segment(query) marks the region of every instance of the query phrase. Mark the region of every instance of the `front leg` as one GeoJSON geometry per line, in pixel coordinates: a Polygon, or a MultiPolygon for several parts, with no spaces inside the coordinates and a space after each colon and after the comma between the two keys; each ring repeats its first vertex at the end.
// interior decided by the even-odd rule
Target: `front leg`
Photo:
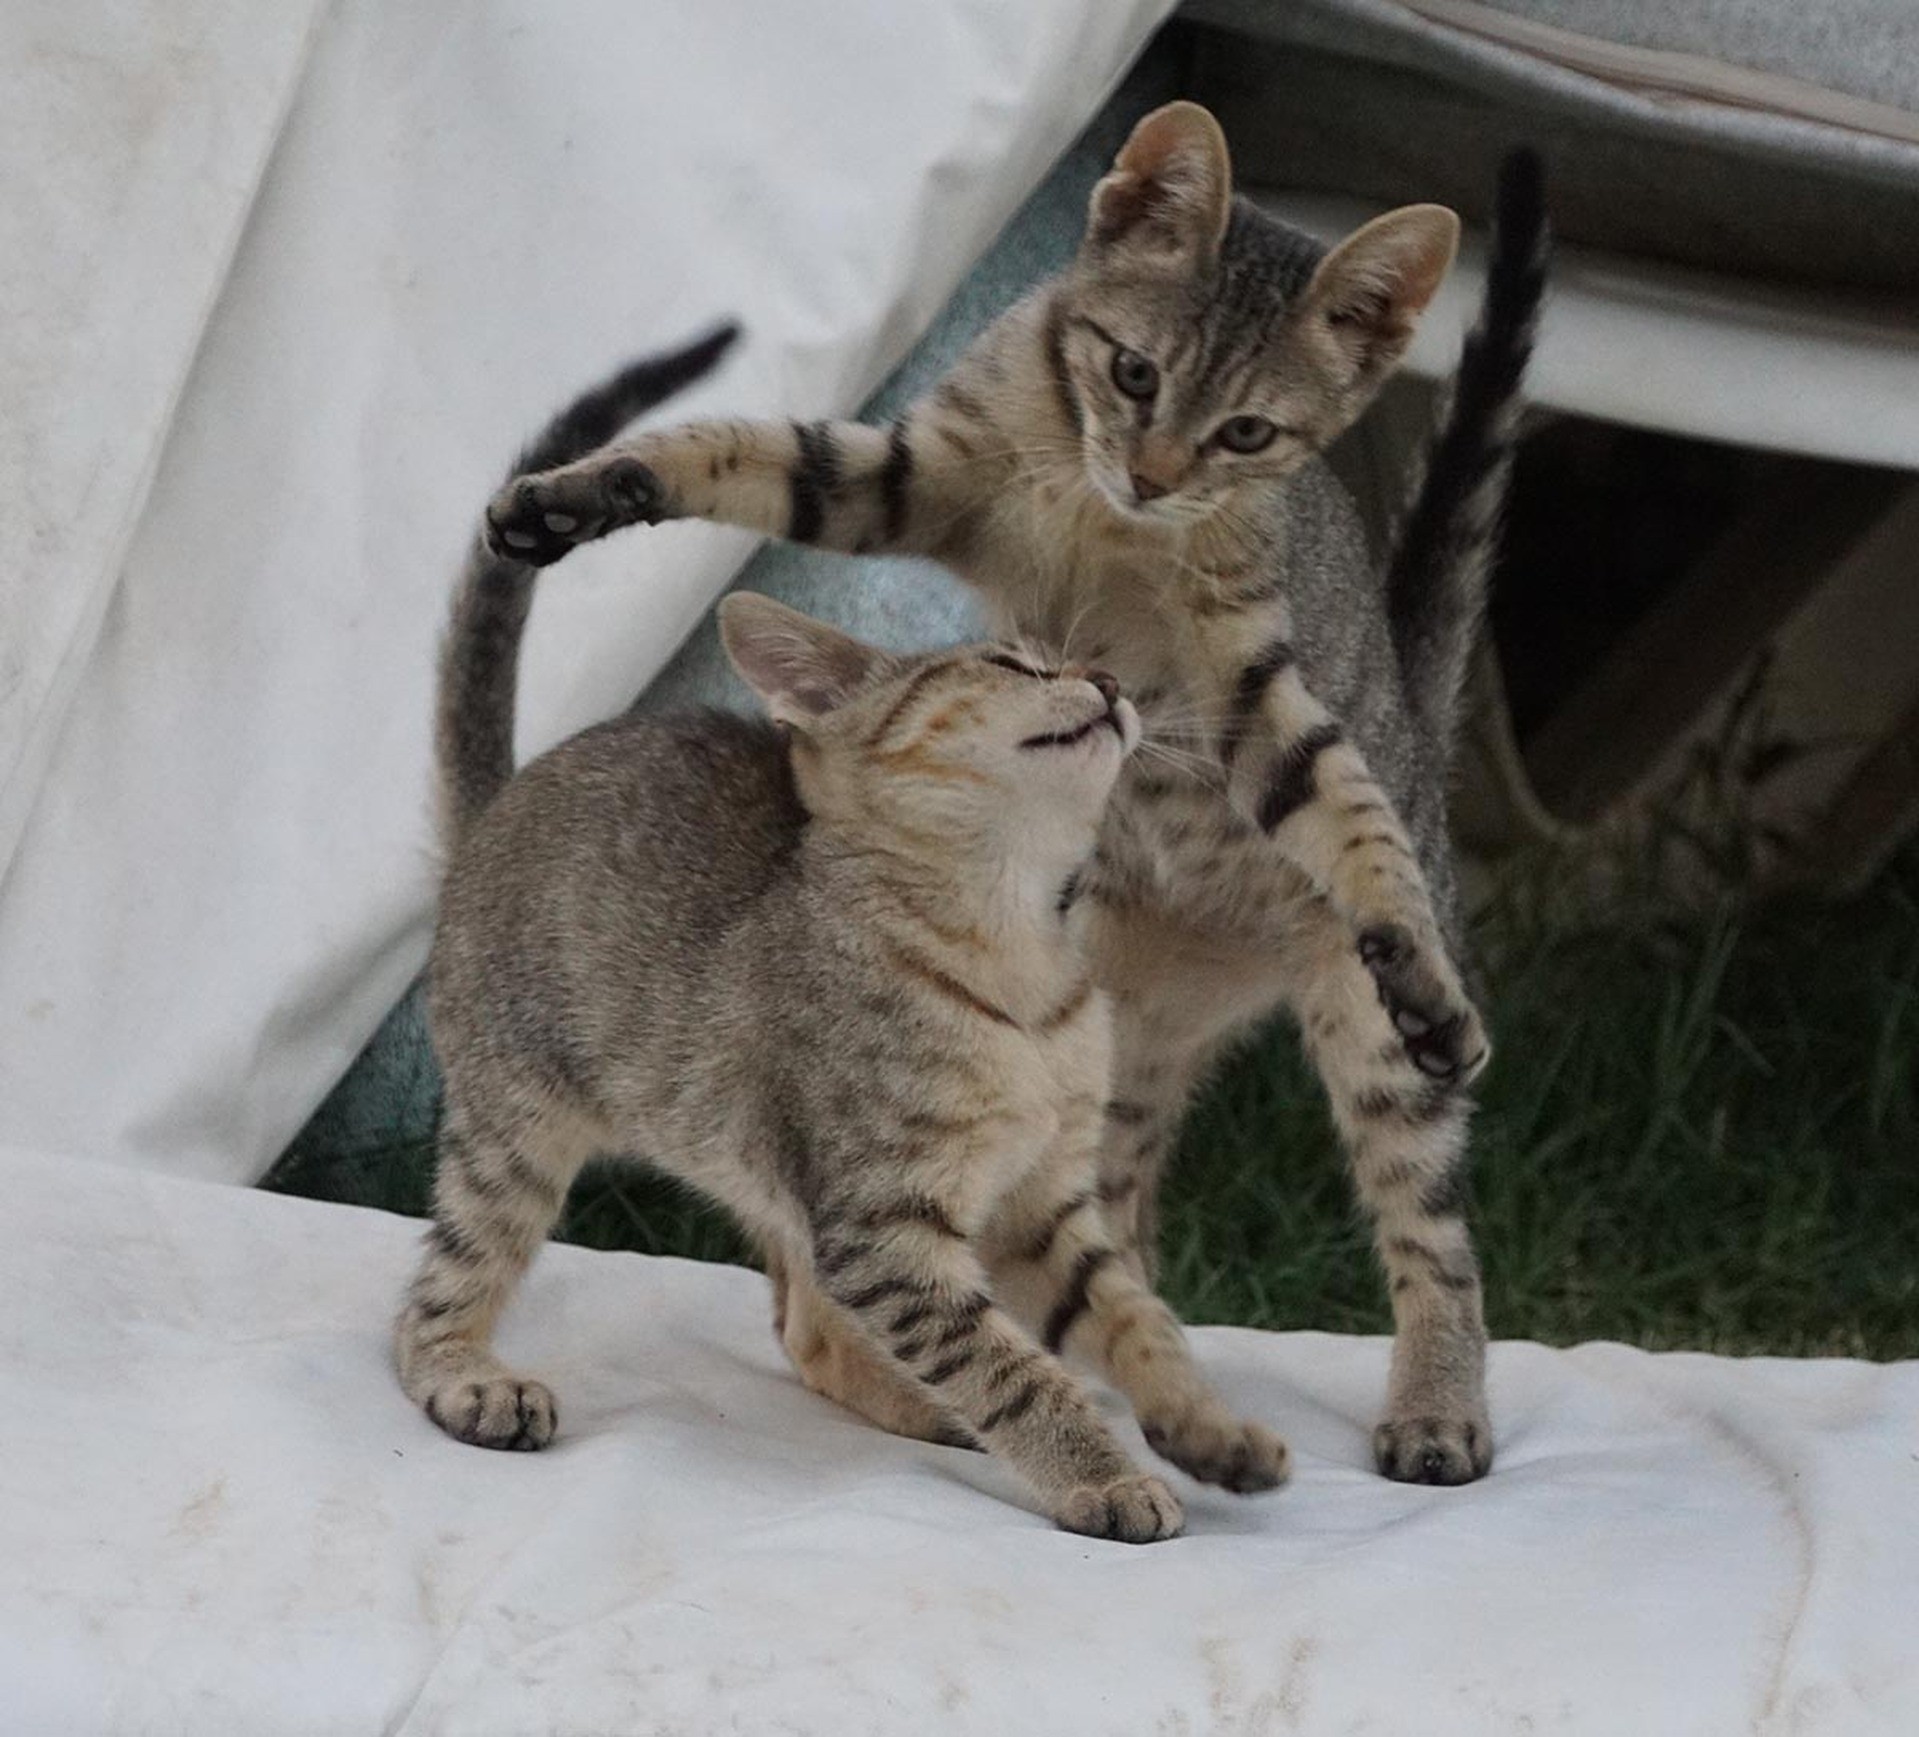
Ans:
{"type": "Polygon", "coordinates": [[[980,501],[991,497],[991,451],[981,433],[963,457],[936,399],[883,428],[851,422],[701,422],[641,433],[568,466],[515,480],[504,487],[487,509],[487,536],[496,554],[540,566],[558,560],[572,548],[626,526],[694,517],[804,544],[850,552],[951,553],[962,539],[980,501]]]}
{"type": "Polygon", "coordinates": [[[1443,1086],[1472,1080],[1491,1057],[1488,1040],[1448,952],[1412,842],[1362,755],[1303,681],[1282,620],[1276,633],[1250,651],[1243,629],[1225,627],[1222,642],[1210,648],[1216,667],[1234,670],[1217,747],[1228,799],[1313,885],[1349,930],[1351,942],[1407,1054],[1424,1075],[1443,1086]]]}
{"type": "Polygon", "coordinates": [[[1469,1095],[1408,1068],[1368,977],[1336,919],[1324,913],[1317,933],[1300,937],[1288,997],[1300,1021],[1305,1045],[1327,1091],[1362,1206],[1373,1223],[1377,1250],[1389,1280],[1395,1332],[1387,1407],[1372,1443],[1379,1471],[1399,1481],[1457,1485],[1485,1475],[1494,1451],[1483,1378],[1486,1342],[1480,1275],[1465,1212],[1466,1141],[1471,1109],[1469,1095]]]}
{"type": "Polygon", "coordinates": [[[868,1339],[846,1313],[822,1294],[808,1269],[769,1253],[765,1269],[774,1294],[776,1334],[807,1388],[894,1434],[950,1446],[975,1446],[972,1436],[893,1360],[868,1339]]]}
{"type": "Polygon", "coordinates": [[[1187,1338],[1171,1309],[1149,1289],[1113,1234],[1096,1180],[1094,1153],[1087,1149],[1078,1161],[1057,1165],[1008,1201],[997,1215],[987,1253],[995,1280],[1013,1308],[1036,1325],[1047,1350],[1085,1355],[1126,1396],[1153,1451],[1199,1480],[1242,1494],[1270,1490],[1285,1481],[1291,1469],[1288,1448],[1271,1430],[1236,1416],[1206,1380],[1193,1360],[1187,1338]]]}
{"type": "Polygon", "coordinates": [[[1148,1542],[1176,1535],[1182,1526],[1181,1508],[1163,1482],[1132,1465],[1075,1377],[996,1304],[986,1288],[986,1274],[957,1220],[957,1202],[921,1194],[903,1195],[857,1214],[829,1215],[815,1227],[813,1281],[918,1387],[931,1405],[957,1416],[988,1451],[1006,1459],[1037,1492],[1056,1521],[1067,1530],[1128,1542],[1148,1542]]]}

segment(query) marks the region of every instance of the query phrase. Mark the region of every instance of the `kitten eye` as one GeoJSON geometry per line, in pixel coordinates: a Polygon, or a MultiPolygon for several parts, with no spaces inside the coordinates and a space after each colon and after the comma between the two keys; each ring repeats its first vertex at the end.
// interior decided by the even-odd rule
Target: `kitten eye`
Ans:
{"type": "Polygon", "coordinates": [[[1058,672],[1033,668],[1009,655],[994,653],[986,653],[982,661],[1034,679],[1047,680],[1057,679],[1058,672]]]}
{"type": "Polygon", "coordinates": [[[1116,387],[1126,396],[1143,401],[1155,396],[1159,380],[1159,369],[1150,359],[1136,351],[1122,348],[1115,352],[1111,366],[1111,376],[1116,387]]]}
{"type": "Polygon", "coordinates": [[[1228,419],[1216,430],[1216,438],[1221,446],[1240,455],[1257,453],[1272,444],[1279,431],[1275,424],[1265,417],[1243,414],[1228,419]]]}

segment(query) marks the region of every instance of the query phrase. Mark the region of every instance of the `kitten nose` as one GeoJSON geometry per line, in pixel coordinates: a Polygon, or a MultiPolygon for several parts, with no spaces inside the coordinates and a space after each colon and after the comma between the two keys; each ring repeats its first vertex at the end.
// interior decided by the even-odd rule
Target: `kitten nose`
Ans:
{"type": "Polygon", "coordinates": [[[1170,486],[1160,482],[1138,471],[1133,471],[1129,475],[1137,501],[1146,503],[1170,493],[1170,486]]]}
{"type": "Polygon", "coordinates": [[[1115,677],[1102,669],[1090,669],[1085,672],[1084,679],[1095,687],[1110,708],[1116,704],[1120,696],[1120,687],[1115,677]]]}

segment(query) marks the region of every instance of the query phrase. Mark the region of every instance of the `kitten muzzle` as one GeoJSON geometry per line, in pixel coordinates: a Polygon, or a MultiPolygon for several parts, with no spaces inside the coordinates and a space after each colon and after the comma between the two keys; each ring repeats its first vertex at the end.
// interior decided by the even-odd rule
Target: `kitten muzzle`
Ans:
{"type": "Polygon", "coordinates": [[[1064,748],[1074,746],[1087,739],[1103,727],[1110,727],[1125,751],[1130,751],[1138,736],[1137,714],[1129,703],[1118,696],[1115,683],[1110,696],[1102,686],[1101,693],[1106,700],[1105,710],[1076,727],[1060,731],[1042,733],[1022,740],[1019,745],[1022,749],[1064,748]]]}

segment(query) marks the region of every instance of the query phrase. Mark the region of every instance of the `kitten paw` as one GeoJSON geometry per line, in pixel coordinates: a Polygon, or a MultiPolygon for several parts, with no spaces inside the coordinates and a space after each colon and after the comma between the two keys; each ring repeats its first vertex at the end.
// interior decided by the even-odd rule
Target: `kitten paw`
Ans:
{"type": "Polygon", "coordinates": [[[1239,1494],[1249,1494],[1270,1490],[1284,1483],[1290,1475],[1290,1452],[1284,1440],[1262,1426],[1223,1414],[1212,1416],[1200,1414],[1172,1423],[1142,1422],[1146,1442],[1155,1453],[1199,1481],[1239,1494]]]}
{"type": "Polygon", "coordinates": [[[1069,1492],[1054,1516],[1062,1529],[1086,1536],[1131,1543],[1148,1543],[1177,1536],[1183,1528],[1183,1511],[1169,1488],[1158,1477],[1136,1473],[1102,1486],[1086,1486],[1069,1492]]]}
{"type": "Polygon", "coordinates": [[[1443,1085],[1465,1084],[1481,1073],[1490,1057],[1490,1047],[1478,1015],[1457,984],[1436,942],[1422,945],[1402,923],[1384,922],[1365,927],[1356,938],[1360,958],[1374,979],[1378,995],[1413,1065],[1425,1076],[1443,1085]]]}
{"type": "Polygon", "coordinates": [[[636,458],[616,458],[582,471],[563,471],[516,479],[498,493],[486,511],[486,540],[494,555],[536,566],[552,564],[578,546],[626,525],[657,522],[667,516],[666,492],[655,470],[636,458]]]}
{"type": "Polygon", "coordinates": [[[1375,1462],[1380,1474],[1395,1481],[1436,1485],[1460,1485],[1485,1477],[1493,1461],[1493,1440],[1489,1421],[1483,1413],[1475,1417],[1413,1416],[1387,1419],[1377,1426],[1373,1438],[1375,1462]]]}
{"type": "Polygon", "coordinates": [[[472,1445],[503,1450],[532,1451],[547,1447],[556,1432],[557,1412],[552,1392],[540,1382],[504,1376],[486,1380],[449,1384],[429,1395],[423,1406],[429,1418],[450,1435],[472,1445]]]}

